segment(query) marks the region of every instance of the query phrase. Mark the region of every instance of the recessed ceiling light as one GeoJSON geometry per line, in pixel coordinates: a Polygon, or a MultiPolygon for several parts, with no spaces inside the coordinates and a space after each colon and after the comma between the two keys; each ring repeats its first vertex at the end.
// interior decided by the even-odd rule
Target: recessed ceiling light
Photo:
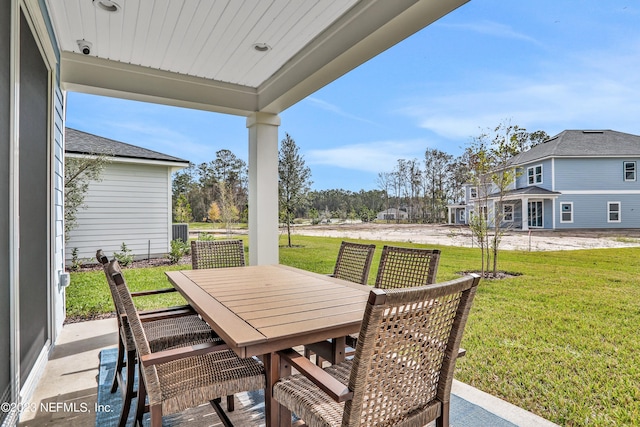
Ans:
{"type": "Polygon", "coordinates": [[[253,44],[254,51],[255,50],[259,52],[266,52],[270,50],[271,50],[271,48],[268,44],[264,43],[257,43],[253,44]]]}
{"type": "Polygon", "coordinates": [[[109,12],[118,12],[120,9],[120,5],[119,5],[115,2],[111,0],[93,0],[93,3],[96,8],[109,12]]]}

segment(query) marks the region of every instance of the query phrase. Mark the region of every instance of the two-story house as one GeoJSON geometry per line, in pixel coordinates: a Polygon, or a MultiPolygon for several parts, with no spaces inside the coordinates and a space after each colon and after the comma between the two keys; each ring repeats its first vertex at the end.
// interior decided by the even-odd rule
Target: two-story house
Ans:
{"type": "Polygon", "coordinates": [[[486,211],[490,219],[498,208],[502,214],[503,225],[516,229],[625,228],[640,228],[640,183],[638,179],[638,164],[640,160],[640,136],[609,130],[566,130],[544,142],[512,158],[507,165],[516,171],[515,183],[503,194],[501,206],[497,205],[498,193],[490,194],[485,199],[480,188],[471,184],[465,185],[465,202],[449,206],[449,223],[468,224],[471,215],[486,211]]]}

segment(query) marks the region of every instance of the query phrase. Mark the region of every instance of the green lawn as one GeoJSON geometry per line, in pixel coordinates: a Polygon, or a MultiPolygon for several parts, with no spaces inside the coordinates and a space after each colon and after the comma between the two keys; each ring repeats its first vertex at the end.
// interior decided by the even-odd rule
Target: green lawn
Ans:
{"type": "MultiPolygon", "coordinates": [[[[462,345],[467,349],[467,356],[458,361],[455,378],[565,426],[640,426],[640,263],[640,248],[626,248],[549,252],[501,251],[500,269],[522,274],[516,277],[481,283],[466,329],[462,345]]],[[[293,236],[294,248],[280,247],[280,263],[322,273],[331,273],[341,239],[293,236]]],[[[111,311],[112,307],[103,272],[74,273],[67,294],[67,315],[83,315],[111,311]]],[[[479,249],[438,246],[430,246],[443,250],[437,280],[446,280],[456,277],[460,271],[477,269],[479,265],[479,249]]],[[[168,268],[152,268],[143,270],[127,269],[125,275],[132,290],[149,289],[168,285],[163,272],[168,268]]],[[[373,284],[382,246],[392,242],[374,242],[378,245],[369,280],[373,284]]],[[[149,307],[167,302],[157,300],[143,305],[149,307]]],[[[399,246],[424,246],[397,242],[399,246]]],[[[180,303],[178,298],[169,304],[180,303]]]]}

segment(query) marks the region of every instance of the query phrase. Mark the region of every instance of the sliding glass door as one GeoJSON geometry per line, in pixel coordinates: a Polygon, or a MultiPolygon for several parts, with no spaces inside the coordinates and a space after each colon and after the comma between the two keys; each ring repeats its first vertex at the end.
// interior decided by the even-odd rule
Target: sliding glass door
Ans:
{"type": "Polygon", "coordinates": [[[528,206],[528,226],[531,228],[543,228],[543,201],[529,201],[528,206]]]}

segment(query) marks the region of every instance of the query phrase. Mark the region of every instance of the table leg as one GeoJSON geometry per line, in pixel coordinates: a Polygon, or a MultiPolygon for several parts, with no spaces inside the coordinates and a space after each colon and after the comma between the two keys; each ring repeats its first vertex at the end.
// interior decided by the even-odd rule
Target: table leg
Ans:
{"type": "Polygon", "coordinates": [[[291,426],[291,412],[285,407],[279,404],[273,397],[273,387],[280,377],[291,375],[291,366],[279,357],[277,353],[270,353],[263,355],[263,362],[265,367],[266,375],[265,406],[265,421],[266,427],[276,427],[291,426]]]}
{"type": "Polygon", "coordinates": [[[342,336],[342,337],[335,338],[331,340],[332,348],[332,364],[337,364],[343,362],[345,359],[346,337],[342,336]]]}

